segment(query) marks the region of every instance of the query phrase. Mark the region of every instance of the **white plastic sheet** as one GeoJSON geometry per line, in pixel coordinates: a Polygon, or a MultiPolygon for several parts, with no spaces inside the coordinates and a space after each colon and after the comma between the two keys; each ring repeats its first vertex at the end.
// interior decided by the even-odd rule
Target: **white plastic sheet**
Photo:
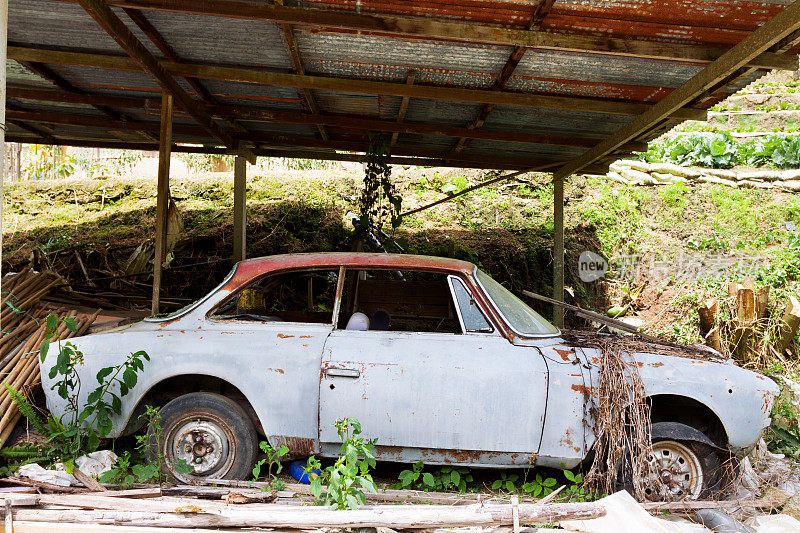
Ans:
{"type": "MultiPolygon", "coordinates": [[[[45,469],[37,464],[32,464],[21,466],[15,474],[18,477],[25,477],[37,481],[45,482],[61,486],[83,486],[73,475],[66,472],[65,466],[61,463],[56,463],[53,469],[45,469]]],[[[115,453],[109,450],[101,450],[76,458],[75,465],[80,471],[92,477],[96,477],[109,470],[116,464],[118,457],[115,453]]]]}

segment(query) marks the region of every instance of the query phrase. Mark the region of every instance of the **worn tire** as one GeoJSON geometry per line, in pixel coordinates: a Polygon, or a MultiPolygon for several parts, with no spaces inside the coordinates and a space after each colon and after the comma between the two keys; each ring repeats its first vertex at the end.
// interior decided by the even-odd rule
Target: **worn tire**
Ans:
{"type": "MultiPolygon", "coordinates": [[[[664,495],[654,494],[645,490],[647,499],[653,501],[688,500],[707,499],[718,496],[725,487],[726,470],[721,464],[720,451],[699,441],[657,437],[652,439],[654,453],[660,453],[662,457],[652,457],[656,461],[660,460],[663,467],[673,465],[673,469],[661,468],[657,471],[670,470],[683,470],[682,475],[689,475],[690,479],[680,480],[677,477],[678,472],[672,472],[669,480],[672,485],[678,485],[682,482],[693,488],[692,493],[681,494],[676,492],[665,499],[664,495]]],[[[633,482],[629,471],[626,476],[620,480],[618,488],[633,494],[633,482]]],[[[699,431],[683,424],[674,423],[675,426],[682,426],[691,431],[699,431]]]]}
{"type": "Polygon", "coordinates": [[[163,473],[168,477],[184,483],[210,478],[244,480],[250,476],[257,456],[258,442],[254,426],[244,409],[230,398],[215,393],[198,392],[183,395],[169,402],[160,410],[161,420],[161,439],[157,439],[158,428],[149,427],[147,437],[148,461],[158,460],[154,451],[159,449],[164,459],[163,473]],[[175,471],[173,463],[182,458],[193,466],[195,471],[189,474],[181,474],[175,471]]]}

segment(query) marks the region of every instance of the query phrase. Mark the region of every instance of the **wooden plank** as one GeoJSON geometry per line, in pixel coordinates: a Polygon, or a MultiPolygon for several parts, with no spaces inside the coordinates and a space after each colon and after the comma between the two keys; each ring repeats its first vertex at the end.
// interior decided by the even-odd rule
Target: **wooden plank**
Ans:
{"type": "MultiPolygon", "coordinates": [[[[184,528],[203,527],[285,527],[299,529],[326,527],[372,527],[417,528],[509,524],[513,521],[511,505],[477,504],[467,506],[405,505],[388,505],[352,510],[333,510],[312,506],[264,505],[254,504],[258,509],[223,507],[210,512],[195,512],[192,504],[176,507],[172,513],[116,510],[67,510],[18,508],[15,512],[15,520],[91,524],[106,523],[121,525],[155,526],[184,528]]],[[[605,515],[605,508],[597,503],[553,503],[545,505],[519,504],[519,520],[524,523],[548,523],[568,519],[590,519],[605,515]]],[[[120,499],[89,496],[64,496],[73,504],[83,498],[107,501],[120,499]]],[[[193,500],[203,506],[208,504],[193,500]]],[[[151,503],[146,500],[139,503],[151,503]]]]}
{"type": "Polygon", "coordinates": [[[157,197],[155,233],[155,246],[152,299],[151,311],[153,315],[159,314],[160,302],[160,294],[162,274],[162,266],[166,252],[167,214],[169,202],[169,173],[172,142],[173,98],[171,94],[165,93],[162,97],[161,123],[158,168],[157,197]]]}
{"type": "MultiPolygon", "coordinates": [[[[72,524],[60,522],[40,522],[22,521],[14,519],[14,533],[129,533],[164,533],[164,529],[160,527],[130,526],[103,524],[88,524],[84,523],[72,524]]],[[[186,528],[181,530],[181,533],[219,533],[219,529],[193,528],[186,528]]],[[[277,529],[270,533],[281,533],[277,529]]],[[[3,529],[1,533],[9,533],[3,529]]]]}
{"type": "MultiPolygon", "coordinates": [[[[639,115],[656,104],[623,102],[597,98],[582,98],[435,86],[428,86],[366,80],[280,73],[247,68],[170,62],[164,61],[159,64],[168,72],[174,75],[242,82],[247,83],[369,94],[386,95],[437,100],[531,107],[626,115],[639,115]]],[[[128,57],[69,51],[8,46],[9,59],[101,68],[116,70],[141,71],[142,67],[128,57]]],[[[703,109],[688,108],[675,110],[670,117],[683,120],[706,120],[707,111],[703,109]]]]}
{"type": "MultiPolygon", "coordinates": [[[[429,19],[323,10],[227,0],[215,2],[200,0],[109,0],[108,5],[148,10],[156,10],[250,20],[260,20],[297,25],[314,26],[329,29],[357,30],[389,35],[422,37],[472,43],[518,46],[529,48],[660,59],[688,62],[712,62],[725,52],[725,48],[684,44],[572,34],[509,28],[472,23],[444,22],[429,19]]],[[[754,54],[747,64],[759,68],[788,69],[794,58],[777,54],[754,54]]]]}
{"type": "Polygon", "coordinates": [[[244,261],[246,254],[246,226],[247,222],[246,209],[246,161],[243,157],[236,156],[234,163],[233,192],[234,199],[233,212],[234,217],[233,224],[233,262],[244,261]]]}
{"type": "Polygon", "coordinates": [[[597,146],[591,149],[555,172],[554,179],[563,179],[580,170],[624,144],[656,126],[675,111],[686,105],[718,82],[745,65],[762,52],[775,44],[788,35],[800,28],[800,0],[794,2],[731,49],[641,115],[621,128],[597,146]]]}

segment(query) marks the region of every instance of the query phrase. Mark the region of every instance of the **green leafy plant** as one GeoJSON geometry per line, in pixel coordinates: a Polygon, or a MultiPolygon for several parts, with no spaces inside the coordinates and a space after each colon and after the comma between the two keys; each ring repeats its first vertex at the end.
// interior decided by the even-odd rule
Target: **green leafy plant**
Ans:
{"type": "Polygon", "coordinates": [[[259,445],[262,451],[267,454],[267,458],[258,461],[252,471],[254,480],[258,480],[261,474],[262,465],[267,464],[267,477],[271,487],[275,490],[283,490],[285,487],[285,483],[276,477],[282,470],[283,467],[279,459],[285,456],[289,451],[288,447],[282,445],[275,449],[267,441],[262,441],[259,445]],[[273,467],[276,469],[273,475],[273,467]]]}
{"type": "MultiPolygon", "coordinates": [[[[137,372],[144,368],[143,360],[149,360],[149,356],[143,351],[134,352],[118,365],[101,369],[96,376],[98,386],[89,393],[85,405],[79,405],[81,382],[77,368],[83,364],[83,354],[70,342],[62,343],[59,339],[56,344],[58,352],[49,373],[50,379],[61,378],[51,387],[67,404],[64,415],[59,419],[49,415],[46,423],[37,415],[21,394],[6,387],[22,413],[48,439],[70,472],[77,456],[97,450],[101,439],[107,436],[112,428],[111,415],[121,414],[121,397],[127,395],[137,382],[137,372]],[[120,393],[113,392],[115,386],[120,393]]],[[[77,331],[75,318],[59,318],[52,312],[46,317],[46,335],[39,349],[39,357],[44,364],[50,349],[51,343],[61,323],[71,331],[77,331]]]]}
{"type": "Polygon", "coordinates": [[[728,168],[735,165],[759,166],[770,165],[780,168],[800,168],[800,136],[781,133],[774,133],[761,138],[738,143],[727,131],[717,131],[715,132],[696,132],[683,134],[675,137],[649,142],[647,151],[639,154],[640,159],[650,162],[669,162],[686,166],[696,165],[711,168],[728,168]]]}
{"type": "Polygon", "coordinates": [[[527,482],[522,485],[522,490],[526,493],[534,497],[546,496],[554,490],[556,483],[556,479],[551,477],[543,478],[540,474],[536,474],[535,478],[531,481],[527,482]]]}
{"type": "Polygon", "coordinates": [[[444,466],[433,472],[423,472],[424,468],[424,464],[421,460],[413,465],[411,470],[402,470],[398,476],[399,482],[394,487],[401,489],[412,487],[422,490],[451,491],[466,492],[468,484],[473,482],[473,477],[469,469],[465,467],[449,466],[444,466]]]}
{"type": "MultiPolygon", "coordinates": [[[[142,458],[142,462],[133,462],[130,452],[126,452],[120,456],[116,465],[111,469],[100,476],[100,481],[106,483],[121,483],[129,485],[134,482],[143,483],[162,483],[164,479],[163,470],[165,459],[158,444],[161,440],[162,431],[160,409],[149,404],[139,418],[145,418],[147,428],[152,431],[154,438],[150,439],[147,434],[136,436],[136,449],[138,457],[142,458]],[[151,456],[156,460],[147,460],[151,456]]],[[[173,469],[180,474],[190,474],[194,468],[182,458],[173,462],[173,469]]]]}
{"type": "Polygon", "coordinates": [[[500,479],[494,481],[492,485],[492,490],[504,490],[512,493],[517,491],[516,483],[519,479],[519,475],[515,474],[509,474],[503,471],[500,475],[500,479]]]}
{"type": "Polygon", "coordinates": [[[334,465],[321,469],[321,462],[312,456],[308,459],[305,471],[312,478],[310,489],[317,501],[336,509],[354,509],[366,502],[365,491],[373,493],[377,492],[369,469],[375,467],[374,446],[376,439],[366,440],[360,436],[362,429],[359,421],[353,418],[345,418],[334,422],[341,441],[340,456],[334,465]],[[315,470],[322,470],[322,475],[315,475],[315,470]],[[323,495],[323,486],[327,489],[323,495]]]}
{"type": "Polygon", "coordinates": [[[419,487],[421,484],[432,489],[435,485],[435,481],[434,476],[430,473],[423,473],[424,465],[423,461],[418,461],[412,466],[412,470],[402,470],[398,476],[400,483],[400,488],[407,488],[413,486],[419,487]]]}
{"type": "Polygon", "coordinates": [[[397,228],[401,222],[401,213],[402,198],[397,192],[394,185],[391,181],[391,167],[386,161],[390,154],[390,146],[385,137],[381,135],[373,135],[366,156],[365,172],[362,192],[359,201],[359,222],[358,229],[363,232],[374,230],[379,233],[386,222],[390,221],[392,228],[397,228]]]}

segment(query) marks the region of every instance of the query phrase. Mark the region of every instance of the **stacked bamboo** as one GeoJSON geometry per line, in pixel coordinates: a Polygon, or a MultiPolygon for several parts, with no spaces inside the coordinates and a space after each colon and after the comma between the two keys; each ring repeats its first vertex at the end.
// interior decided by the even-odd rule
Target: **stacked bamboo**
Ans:
{"type": "MultiPolygon", "coordinates": [[[[17,390],[25,391],[40,381],[39,358],[39,349],[47,335],[46,316],[48,312],[40,307],[41,300],[56,286],[63,284],[63,278],[51,272],[35,273],[28,268],[19,273],[6,277],[2,284],[2,309],[0,318],[2,326],[2,336],[0,336],[0,377],[2,384],[6,384],[17,390]]],[[[3,386],[0,390],[0,448],[5,443],[21,416],[7,391],[3,386]]],[[[62,340],[83,334],[94,321],[97,315],[76,317],[77,328],[74,333],[61,321],[51,341],[62,340]]],[[[74,310],[57,309],[52,311],[60,318],[77,316],[74,310]]]]}

